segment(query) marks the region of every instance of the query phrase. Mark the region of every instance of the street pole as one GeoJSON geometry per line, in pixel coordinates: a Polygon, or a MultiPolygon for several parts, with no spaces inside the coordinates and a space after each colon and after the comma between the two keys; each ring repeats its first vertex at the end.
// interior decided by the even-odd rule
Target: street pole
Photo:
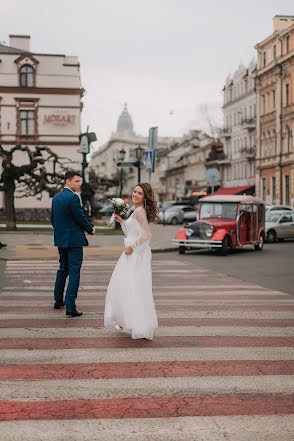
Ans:
{"type": "Polygon", "coordinates": [[[120,192],[119,196],[120,198],[122,197],[123,181],[123,168],[121,168],[120,173],[120,192]]]}
{"type": "Polygon", "coordinates": [[[138,184],[140,184],[141,180],[141,176],[140,161],[137,167],[138,173],[138,184]]]}

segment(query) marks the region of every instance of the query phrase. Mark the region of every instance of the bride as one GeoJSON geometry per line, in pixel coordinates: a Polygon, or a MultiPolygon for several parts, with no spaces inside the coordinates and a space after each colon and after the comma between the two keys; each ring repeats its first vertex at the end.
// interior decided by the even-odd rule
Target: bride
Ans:
{"type": "Polygon", "coordinates": [[[125,250],[119,259],[113,272],[108,288],[105,302],[104,325],[107,327],[114,327],[118,330],[130,332],[133,339],[138,339],[143,338],[152,340],[154,329],[158,327],[157,318],[153,299],[152,290],[151,253],[149,243],[152,236],[149,225],[150,222],[158,222],[158,210],[152,187],[147,183],[143,183],[136,186],[132,194],[132,199],[135,209],[132,215],[125,221],[119,216],[115,215],[116,221],[120,223],[123,231],[126,236],[124,240],[125,250]]]}

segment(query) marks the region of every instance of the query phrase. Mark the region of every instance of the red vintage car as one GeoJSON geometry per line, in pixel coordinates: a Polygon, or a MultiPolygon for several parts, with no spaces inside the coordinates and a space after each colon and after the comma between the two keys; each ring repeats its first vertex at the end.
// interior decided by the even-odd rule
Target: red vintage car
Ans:
{"type": "Polygon", "coordinates": [[[189,224],[184,228],[178,231],[175,238],[172,243],[179,246],[179,253],[183,255],[187,249],[199,248],[218,249],[222,255],[227,255],[229,249],[241,248],[247,245],[254,245],[255,250],[262,250],[265,237],[265,206],[264,202],[252,196],[226,195],[213,195],[202,198],[199,202],[198,217],[198,221],[189,224]]]}

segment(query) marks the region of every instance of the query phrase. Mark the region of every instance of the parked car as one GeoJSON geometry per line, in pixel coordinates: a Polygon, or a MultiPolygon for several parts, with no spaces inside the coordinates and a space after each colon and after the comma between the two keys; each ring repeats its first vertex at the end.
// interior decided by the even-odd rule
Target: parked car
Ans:
{"type": "Polygon", "coordinates": [[[294,211],[294,208],[290,206],[284,205],[267,205],[266,208],[266,212],[271,211],[294,211]]]}
{"type": "Polygon", "coordinates": [[[286,211],[280,211],[269,211],[266,213],[265,224],[266,237],[269,242],[274,242],[277,240],[282,240],[288,238],[294,238],[294,212],[286,211]]]}
{"type": "Polygon", "coordinates": [[[247,245],[253,245],[256,250],[262,250],[265,237],[265,211],[264,202],[252,196],[226,195],[216,195],[202,198],[199,202],[198,221],[192,223],[177,232],[175,239],[171,242],[179,247],[179,253],[184,254],[187,249],[200,248],[219,249],[222,255],[226,255],[229,249],[241,248],[247,245]]]}
{"type": "Polygon", "coordinates": [[[164,210],[160,210],[159,215],[160,223],[171,224],[175,225],[178,224],[183,223],[184,217],[184,212],[180,207],[182,206],[174,205],[164,210]]]}
{"type": "Polygon", "coordinates": [[[182,210],[184,213],[183,221],[184,223],[193,222],[197,220],[197,213],[194,207],[190,205],[175,205],[177,206],[173,206],[173,208],[176,207],[182,210]]]}

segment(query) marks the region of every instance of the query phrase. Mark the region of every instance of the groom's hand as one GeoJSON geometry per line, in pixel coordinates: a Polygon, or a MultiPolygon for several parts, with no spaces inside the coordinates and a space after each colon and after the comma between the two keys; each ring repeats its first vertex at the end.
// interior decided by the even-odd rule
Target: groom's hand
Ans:
{"type": "Polygon", "coordinates": [[[129,246],[125,248],[125,254],[128,255],[132,254],[133,252],[133,248],[130,246],[129,246]]]}
{"type": "Polygon", "coordinates": [[[95,235],[95,229],[94,226],[91,234],[91,235],[95,235]]]}

